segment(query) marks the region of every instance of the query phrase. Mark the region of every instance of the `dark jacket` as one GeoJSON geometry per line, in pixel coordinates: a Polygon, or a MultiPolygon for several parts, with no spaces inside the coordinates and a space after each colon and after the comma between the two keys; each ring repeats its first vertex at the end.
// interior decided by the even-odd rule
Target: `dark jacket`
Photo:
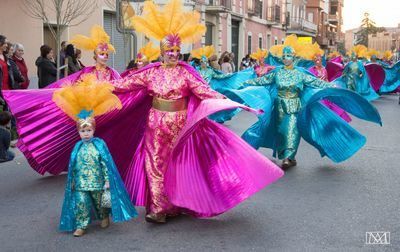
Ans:
{"type": "Polygon", "coordinates": [[[9,68],[10,70],[10,83],[11,89],[20,89],[21,87],[21,85],[25,80],[15,61],[13,59],[9,58],[8,57],[8,62],[10,66],[9,68]]]}
{"type": "MultiPolygon", "coordinates": [[[[20,77],[22,77],[23,78],[19,71],[17,66],[14,61],[10,60],[9,58],[5,56],[6,62],[8,67],[9,77],[9,88],[14,89],[18,89],[18,83],[15,81],[15,77],[19,78],[20,77]],[[18,71],[20,75],[18,76],[18,71]]],[[[0,66],[0,89],[2,88],[3,84],[2,82],[3,76],[2,68],[0,66]]]]}
{"type": "Polygon", "coordinates": [[[28,69],[24,59],[22,58],[20,59],[18,58],[14,55],[12,59],[17,64],[18,68],[19,69],[21,73],[24,78],[24,82],[20,83],[22,89],[27,89],[29,85],[30,81],[28,75],[28,69]]]}
{"type": "Polygon", "coordinates": [[[42,57],[38,57],[35,63],[38,69],[37,73],[38,75],[39,82],[38,83],[39,88],[44,88],[50,84],[56,81],[57,75],[57,71],[56,64],[48,59],[42,57]]]}
{"type": "Polygon", "coordinates": [[[2,126],[0,126],[0,162],[8,159],[8,150],[10,146],[11,139],[11,135],[9,131],[7,130],[2,126]]]}
{"type": "Polygon", "coordinates": [[[64,58],[68,60],[68,75],[70,75],[74,73],[79,71],[80,69],[78,63],[78,61],[77,60],[72,58],[71,56],[68,56],[64,58]]]}

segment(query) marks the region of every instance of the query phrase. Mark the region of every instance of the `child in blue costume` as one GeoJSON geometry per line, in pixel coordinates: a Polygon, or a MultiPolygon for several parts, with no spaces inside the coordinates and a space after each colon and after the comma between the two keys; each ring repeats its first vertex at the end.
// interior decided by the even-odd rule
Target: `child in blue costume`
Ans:
{"type": "Polygon", "coordinates": [[[68,170],[68,175],[60,223],[60,231],[76,231],[72,234],[77,238],[84,234],[91,220],[91,214],[94,213],[94,217],[101,220],[101,227],[106,228],[110,225],[109,215],[111,214],[114,222],[126,221],[137,216],[136,211],[131,202],[112,157],[105,142],[101,139],[94,136],[96,125],[94,117],[104,113],[114,108],[120,108],[121,104],[118,98],[111,93],[112,85],[104,83],[91,85],[85,83],[93,83],[93,79],[88,82],[86,78],[76,85],[63,88],[55,92],[53,96],[53,100],[63,111],[76,120],[77,129],[81,139],[74,147],[71,155],[68,170]],[[110,92],[107,96],[96,100],[96,94],[110,92]]]}

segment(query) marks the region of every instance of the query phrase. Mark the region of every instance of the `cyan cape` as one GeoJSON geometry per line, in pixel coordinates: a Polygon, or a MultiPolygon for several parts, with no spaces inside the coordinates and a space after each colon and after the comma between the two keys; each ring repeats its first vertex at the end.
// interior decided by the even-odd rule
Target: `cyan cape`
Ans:
{"type": "Polygon", "coordinates": [[[400,61],[391,66],[387,65],[389,64],[383,63],[381,64],[385,72],[385,80],[383,84],[380,89],[381,94],[382,93],[389,93],[395,91],[399,86],[400,88],[400,61]]]}
{"type": "MultiPolygon", "coordinates": [[[[103,159],[107,167],[109,179],[112,206],[111,213],[113,222],[120,222],[127,221],[137,216],[137,212],[132,204],[112,157],[104,141],[99,138],[92,138],[93,143],[103,159]]],[[[75,146],[71,154],[70,161],[68,168],[68,174],[62,210],[59,227],[60,231],[72,231],[76,229],[74,209],[74,195],[72,192],[72,185],[73,179],[72,174],[72,170],[77,159],[78,152],[83,143],[82,139],[75,146]]]]}
{"type": "MultiPolygon", "coordinates": [[[[370,80],[362,61],[358,60],[356,64],[358,65],[358,68],[362,75],[362,77],[356,76],[352,76],[355,80],[355,88],[356,88],[355,92],[356,92],[369,101],[375,100],[379,98],[379,95],[375,92],[370,83],[370,80]]],[[[335,80],[334,81],[335,84],[345,89],[348,89],[347,84],[349,81],[349,75],[351,75],[350,70],[350,65],[353,62],[349,62],[345,67],[343,71],[343,75],[335,80]]]]}
{"type": "MultiPolygon", "coordinates": [[[[254,68],[250,68],[228,75],[224,78],[212,78],[209,84],[210,84],[211,88],[220,93],[230,98],[231,93],[227,90],[235,90],[239,88],[243,82],[257,77],[256,72],[255,74],[254,68]]],[[[235,109],[233,110],[222,111],[212,115],[208,118],[222,124],[223,122],[231,120],[241,109],[235,109]]],[[[219,75],[223,73],[214,69],[219,75]]]]}
{"type": "MultiPolygon", "coordinates": [[[[326,156],[335,162],[341,162],[349,158],[357,152],[366,143],[366,138],[353,128],[344,120],[339,116],[321,103],[320,101],[326,99],[336,104],[351,114],[361,119],[381,124],[381,118],[376,108],[365,99],[353,91],[337,88],[315,89],[316,88],[305,87],[301,93],[302,109],[299,111],[297,125],[302,138],[319,150],[321,156],[326,156]]],[[[274,107],[274,101],[277,96],[277,91],[276,84],[265,86],[249,87],[239,90],[231,90],[235,100],[254,108],[260,108],[264,110],[264,114],[259,116],[259,120],[248,129],[242,136],[244,140],[257,149],[261,147],[273,149],[275,157],[277,152],[277,143],[275,142],[278,126],[275,119],[277,111],[274,107]]],[[[278,67],[273,71],[278,71],[278,67]]]]}

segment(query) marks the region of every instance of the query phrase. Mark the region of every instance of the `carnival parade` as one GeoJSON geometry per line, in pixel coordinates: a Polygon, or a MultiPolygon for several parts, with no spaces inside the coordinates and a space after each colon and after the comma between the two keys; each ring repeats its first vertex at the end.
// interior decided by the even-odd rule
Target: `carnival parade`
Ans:
{"type": "MultiPolygon", "coordinates": [[[[350,1],[272,1],[221,1],[206,3],[177,0],[159,1],[96,1],[92,4],[78,0],[21,1],[28,19],[43,20],[40,56],[33,63],[37,70],[31,69],[30,56],[24,53],[31,48],[24,35],[12,35],[6,20],[0,27],[0,61],[1,101],[0,122],[1,224],[2,230],[1,251],[175,251],[360,251],[366,249],[400,250],[399,185],[400,97],[400,28],[378,27],[368,12],[373,13],[372,3],[367,5],[359,28],[342,32],[342,15],[350,1]],[[93,22],[96,11],[102,8],[103,21],[93,22]],[[376,42],[390,35],[387,44],[376,42]]],[[[395,8],[400,6],[399,2],[388,0],[395,8]]]]}

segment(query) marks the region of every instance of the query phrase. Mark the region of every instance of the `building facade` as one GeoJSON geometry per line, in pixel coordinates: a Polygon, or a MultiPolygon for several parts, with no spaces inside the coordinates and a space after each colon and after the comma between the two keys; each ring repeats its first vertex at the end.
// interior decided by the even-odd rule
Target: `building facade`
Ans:
{"type": "MultiPolygon", "coordinates": [[[[325,47],[334,45],[341,35],[337,35],[329,42],[329,33],[340,33],[342,0],[195,0],[184,0],[185,8],[191,10],[195,9],[200,12],[202,22],[207,26],[207,32],[200,42],[194,45],[185,46],[181,52],[188,53],[194,47],[206,45],[214,45],[218,55],[225,51],[233,52],[235,56],[236,67],[243,57],[259,48],[268,49],[273,45],[282,44],[286,35],[295,34],[301,37],[310,37],[325,47]],[[332,2],[337,2],[338,9],[333,10],[332,2]],[[335,29],[331,30],[331,22],[336,23],[335,29]],[[334,19],[328,13],[335,12],[334,19]]],[[[11,42],[24,44],[25,48],[25,58],[28,65],[30,75],[34,80],[36,76],[35,60],[40,54],[40,45],[47,44],[56,49],[56,43],[48,26],[55,26],[55,15],[51,16],[49,22],[45,24],[42,20],[34,19],[25,14],[23,0],[2,0],[2,7],[0,11],[0,34],[4,34],[11,42]]],[[[119,71],[123,71],[128,62],[135,56],[137,49],[146,43],[149,39],[139,34],[121,34],[117,28],[118,21],[115,0],[92,0],[96,7],[95,11],[86,17],[85,21],[76,26],[68,26],[62,34],[62,40],[67,41],[77,34],[83,34],[88,35],[92,26],[96,24],[102,25],[110,36],[113,44],[116,48],[116,54],[111,56],[110,65],[119,71]]],[[[93,53],[84,51],[82,60],[85,65],[93,65],[93,53]]],[[[135,7],[140,8],[144,1],[136,0],[135,7]]],[[[168,0],[155,0],[157,4],[164,5],[168,0]]],[[[51,6],[51,0],[44,0],[46,5],[51,6]]]]}
{"type": "Polygon", "coordinates": [[[395,51],[399,51],[400,49],[400,25],[399,23],[398,27],[386,27],[385,29],[386,31],[378,33],[374,35],[369,35],[368,38],[368,46],[375,49],[379,51],[384,51],[388,50],[395,51]]]}

